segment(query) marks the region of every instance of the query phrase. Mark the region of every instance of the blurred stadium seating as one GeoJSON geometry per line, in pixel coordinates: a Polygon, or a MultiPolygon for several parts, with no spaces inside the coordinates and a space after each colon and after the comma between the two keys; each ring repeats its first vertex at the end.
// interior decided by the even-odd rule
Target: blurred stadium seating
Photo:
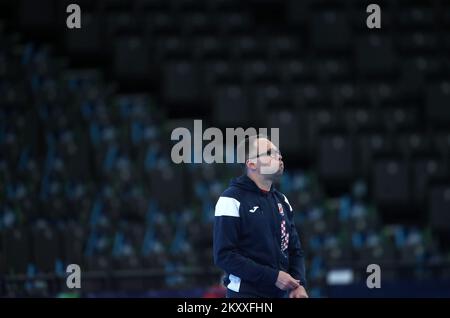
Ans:
{"type": "MultiPolygon", "coordinates": [[[[174,127],[191,125],[194,118],[216,127],[280,127],[281,148],[288,169],[279,186],[294,205],[296,221],[307,256],[308,289],[312,297],[345,296],[347,291],[333,288],[326,279],[329,272],[337,267],[353,270],[355,283],[365,282],[367,264],[379,263],[395,297],[412,289],[401,282],[450,282],[450,57],[450,5],[445,1],[379,2],[383,11],[383,29],[370,31],[365,28],[366,7],[358,1],[317,1],[151,0],[77,1],[82,9],[82,30],[67,30],[65,8],[71,1],[49,0],[19,0],[0,3],[0,296],[56,296],[69,291],[65,286],[65,267],[72,263],[80,264],[83,274],[81,297],[140,296],[159,297],[216,295],[209,288],[220,283],[221,273],[212,262],[212,225],[214,204],[231,177],[239,175],[241,168],[231,165],[174,165],[170,159],[170,132],[174,127]]],[[[450,284],[428,291],[429,295],[450,294],[450,284]]],[[[348,295],[359,293],[350,289],[348,295]]]]}

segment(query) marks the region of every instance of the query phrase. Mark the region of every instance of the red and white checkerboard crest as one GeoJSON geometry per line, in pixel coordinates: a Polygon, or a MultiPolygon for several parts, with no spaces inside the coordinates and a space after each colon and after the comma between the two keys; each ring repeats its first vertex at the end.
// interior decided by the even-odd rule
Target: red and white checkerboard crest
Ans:
{"type": "Polygon", "coordinates": [[[283,207],[281,203],[278,203],[279,214],[280,213],[282,215],[284,215],[283,207]]]}

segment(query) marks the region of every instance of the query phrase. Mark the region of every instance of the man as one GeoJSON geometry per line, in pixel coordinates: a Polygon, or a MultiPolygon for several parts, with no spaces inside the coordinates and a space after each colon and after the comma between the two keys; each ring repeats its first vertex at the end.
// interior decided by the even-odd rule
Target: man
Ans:
{"type": "Polygon", "coordinates": [[[293,219],[293,210],[287,198],[273,187],[273,182],[280,178],[284,169],[281,153],[271,141],[264,137],[258,136],[244,139],[239,149],[244,154],[245,174],[232,180],[229,188],[225,190],[218,200],[215,210],[214,237],[214,258],[215,264],[226,272],[224,282],[227,288],[227,298],[239,297],[302,298],[308,297],[305,288],[305,269],[303,252],[293,219]]]}

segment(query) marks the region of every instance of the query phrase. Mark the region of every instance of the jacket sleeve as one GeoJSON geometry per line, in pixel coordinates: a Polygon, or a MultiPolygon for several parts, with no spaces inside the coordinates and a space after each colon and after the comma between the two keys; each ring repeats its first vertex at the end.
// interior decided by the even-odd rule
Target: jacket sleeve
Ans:
{"type": "Polygon", "coordinates": [[[289,267],[289,272],[291,276],[298,280],[300,280],[300,284],[306,287],[305,261],[304,260],[304,252],[294,223],[292,219],[291,226],[291,237],[288,249],[289,251],[290,264],[289,267]]]}
{"type": "Polygon", "coordinates": [[[239,277],[244,280],[251,282],[259,282],[266,285],[271,285],[275,284],[278,277],[278,271],[270,267],[256,263],[256,262],[244,256],[239,252],[240,220],[239,210],[240,204],[235,198],[220,197],[216,205],[214,227],[213,249],[214,253],[214,261],[216,265],[228,273],[232,274],[239,277]]]}
{"type": "Polygon", "coordinates": [[[305,267],[304,252],[295,224],[293,216],[293,210],[286,197],[283,195],[286,202],[289,208],[288,216],[290,223],[290,237],[288,249],[289,255],[289,274],[296,279],[300,280],[300,284],[306,287],[306,280],[305,267]]]}

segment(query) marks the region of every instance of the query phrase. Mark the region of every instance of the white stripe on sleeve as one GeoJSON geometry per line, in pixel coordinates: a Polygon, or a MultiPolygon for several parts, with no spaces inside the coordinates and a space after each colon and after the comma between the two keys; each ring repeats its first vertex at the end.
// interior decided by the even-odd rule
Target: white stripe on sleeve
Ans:
{"type": "Polygon", "coordinates": [[[286,196],[283,194],[284,199],[287,204],[289,206],[291,213],[293,210],[286,196]]]}
{"type": "Polygon", "coordinates": [[[240,217],[239,212],[240,202],[233,198],[227,197],[220,197],[216,205],[215,210],[215,216],[225,216],[240,217]]]}
{"type": "Polygon", "coordinates": [[[227,288],[235,292],[239,292],[241,281],[242,280],[238,277],[233,275],[234,274],[229,274],[229,278],[230,282],[227,286],[227,288]]]}

